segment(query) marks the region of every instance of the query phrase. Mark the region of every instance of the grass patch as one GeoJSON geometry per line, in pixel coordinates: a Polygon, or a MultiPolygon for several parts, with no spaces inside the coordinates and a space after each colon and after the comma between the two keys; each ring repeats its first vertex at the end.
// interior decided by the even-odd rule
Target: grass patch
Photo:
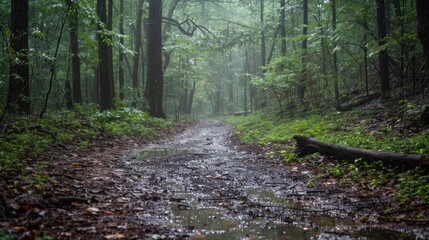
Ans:
{"type": "Polygon", "coordinates": [[[357,112],[349,113],[333,113],[322,116],[318,115],[312,115],[301,118],[282,118],[264,113],[259,113],[247,116],[235,116],[221,119],[236,126],[236,132],[242,142],[266,146],[271,146],[274,150],[268,153],[267,157],[282,161],[287,164],[294,162],[306,162],[318,171],[313,179],[308,182],[309,186],[313,185],[316,179],[325,178],[337,178],[340,183],[352,182],[361,188],[374,188],[386,186],[396,189],[396,196],[400,203],[405,205],[413,201],[429,205],[429,176],[420,169],[416,169],[403,172],[399,172],[393,169],[389,169],[376,162],[370,163],[357,159],[354,163],[334,162],[335,163],[322,161],[320,156],[309,156],[299,159],[293,152],[293,135],[302,135],[312,137],[319,140],[342,145],[367,149],[416,154],[429,154],[429,130],[424,130],[419,132],[404,134],[402,129],[398,128],[392,124],[398,122],[394,118],[388,119],[385,115],[374,119],[357,112]]]}
{"type": "Polygon", "coordinates": [[[5,132],[0,134],[0,170],[5,171],[14,169],[17,170],[22,169],[26,164],[25,160],[39,157],[43,153],[53,149],[52,146],[59,144],[75,144],[79,149],[84,150],[88,149],[90,142],[95,139],[101,136],[122,136],[150,138],[155,136],[159,130],[170,128],[173,122],[161,119],[157,119],[150,117],[148,113],[130,108],[120,108],[116,110],[100,112],[93,105],[86,105],[84,106],[78,106],[75,111],[62,111],[48,114],[44,119],[38,120],[33,120],[30,118],[24,118],[8,119],[8,122],[13,122],[7,127],[5,132]]]}
{"type": "Polygon", "coordinates": [[[243,142],[251,144],[259,144],[263,145],[270,144],[291,142],[294,135],[302,135],[312,137],[319,140],[351,147],[406,153],[423,154],[429,154],[429,129],[418,134],[406,135],[394,130],[389,126],[384,123],[379,124],[369,119],[363,118],[357,114],[351,113],[335,113],[322,116],[316,115],[312,115],[301,118],[281,118],[265,114],[259,113],[248,116],[229,117],[224,119],[227,123],[234,124],[237,128],[237,134],[243,142]]]}

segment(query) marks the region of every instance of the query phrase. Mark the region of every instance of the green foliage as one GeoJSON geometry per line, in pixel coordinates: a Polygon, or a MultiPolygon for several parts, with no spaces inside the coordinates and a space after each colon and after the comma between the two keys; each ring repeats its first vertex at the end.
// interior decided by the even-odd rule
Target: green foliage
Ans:
{"type": "Polygon", "coordinates": [[[370,162],[359,159],[352,163],[342,162],[326,162],[317,154],[299,158],[293,152],[293,146],[292,136],[297,135],[303,135],[313,137],[320,140],[348,146],[370,149],[407,153],[429,154],[429,130],[413,135],[405,135],[384,122],[377,122],[365,118],[356,113],[335,113],[323,116],[317,116],[313,115],[297,119],[288,119],[276,117],[265,112],[246,116],[223,118],[229,123],[236,125],[237,133],[241,140],[250,144],[271,145],[275,151],[267,154],[268,157],[280,160],[287,164],[294,162],[300,162],[304,161],[317,169],[317,173],[311,178],[307,184],[311,188],[322,178],[334,178],[339,179],[339,183],[352,183],[363,189],[373,189],[377,187],[388,185],[392,188],[394,183],[398,192],[397,196],[399,201],[404,204],[417,200],[425,204],[429,204],[429,176],[419,169],[411,170],[404,173],[399,173],[394,169],[386,168],[379,162],[370,162]]]}
{"type": "Polygon", "coordinates": [[[4,233],[4,232],[0,230],[0,240],[12,240],[16,239],[16,236],[11,234],[4,233]]]}
{"type": "Polygon", "coordinates": [[[354,147],[377,150],[390,151],[405,153],[429,154],[429,129],[419,134],[404,137],[403,134],[393,130],[392,127],[384,123],[376,129],[371,129],[372,125],[376,125],[369,119],[360,118],[356,113],[334,113],[323,116],[316,115],[312,115],[297,119],[291,118],[280,118],[265,112],[247,116],[234,117],[226,119],[227,122],[237,126],[237,132],[242,141],[253,144],[285,143],[291,141],[294,135],[303,135],[316,138],[320,140],[347,146],[354,147]]]}
{"type": "Polygon", "coordinates": [[[64,111],[53,113],[43,119],[35,121],[31,121],[25,118],[18,118],[14,120],[14,124],[10,128],[10,132],[0,135],[0,170],[17,169],[25,166],[25,159],[37,158],[57,144],[77,144],[77,147],[82,150],[86,150],[90,147],[90,142],[102,134],[112,136],[128,136],[149,138],[155,136],[159,130],[165,129],[172,126],[172,122],[161,119],[155,119],[150,117],[148,113],[132,108],[122,107],[115,110],[101,112],[93,105],[76,105],[76,112],[70,111],[64,111]]]}
{"type": "Polygon", "coordinates": [[[397,185],[396,186],[398,190],[399,194],[398,199],[399,197],[400,202],[404,204],[408,203],[412,200],[416,199],[420,199],[421,202],[425,204],[429,204],[429,175],[425,175],[421,169],[417,168],[418,169],[410,170],[402,174],[401,174],[397,185]]]}

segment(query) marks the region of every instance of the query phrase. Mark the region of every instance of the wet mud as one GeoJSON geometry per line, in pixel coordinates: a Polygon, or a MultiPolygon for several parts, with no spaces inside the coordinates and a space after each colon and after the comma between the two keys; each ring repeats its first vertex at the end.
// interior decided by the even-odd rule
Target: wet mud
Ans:
{"type": "Polygon", "coordinates": [[[427,226],[410,227],[400,223],[382,223],[376,220],[377,205],[382,204],[382,200],[375,197],[362,198],[329,186],[325,188],[311,188],[306,185],[312,172],[291,166],[287,166],[267,160],[257,154],[240,151],[230,143],[234,128],[217,121],[204,120],[175,137],[163,140],[158,143],[149,145],[135,153],[126,163],[134,167],[141,176],[135,187],[156,197],[147,200],[144,212],[135,216],[141,220],[153,224],[164,231],[148,234],[149,238],[157,239],[168,238],[212,239],[428,239],[427,226]]]}
{"type": "Polygon", "coordinates": [[[180,126],[180,133],[176,132],[155,142],[140,142],[133,139],[115,138],[96,141],[86,150],[55,151],[54,155],[46,155],[45,165],[40,165],[41,170],[29,168],[27,173],[3,175],[0,171],[0,232],[13,234],[19,239],[34,239],[45,235],[60,239],[274,239],[429,239],[429,227],[426,222],[388,221],[382,218],[386,209],[393,209],[395,219],[405,219],[407,209],[401,209],[393,205],[385,190],[348,188],[336,183],[334,179],[321,179],[319,184],[310,184],[315,170],[302,164],[288,166],[265,159],[263,150],[252,153],[252,146],[241,146],[232,141],[234,128],[217,121],[203,120],[196,124],[180,126]]]}

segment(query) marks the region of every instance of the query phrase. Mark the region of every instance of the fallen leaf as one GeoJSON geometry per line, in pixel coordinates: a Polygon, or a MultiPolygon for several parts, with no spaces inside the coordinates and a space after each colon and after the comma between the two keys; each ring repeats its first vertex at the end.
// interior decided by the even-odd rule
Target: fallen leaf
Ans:
{"type": "Polygon", "coordinates": [[[117,234],[105,235],[104,238],[106,239],[110,239],[108,240],[113,239],[122,239],[126,237],[122,234],[118,233],[117,234]]]}
{"type": "Polygon", "coordinates": [[[82,232],[95,233],[97,232],[95,227],[94,226],[91,226],[87,227],[78,227],[77,230],[82,232]]]}
{"type": "Polygon", "coordinates": [[[86,209],[86,211],[92,213],[96,213],[100,211],[98,208],[92,207],[90,207],[86,209]]]}

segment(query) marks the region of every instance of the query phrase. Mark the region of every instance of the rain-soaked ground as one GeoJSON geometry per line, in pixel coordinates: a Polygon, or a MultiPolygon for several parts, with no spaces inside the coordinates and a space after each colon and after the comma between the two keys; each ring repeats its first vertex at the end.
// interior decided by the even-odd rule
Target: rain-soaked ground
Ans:
{"type": "Polygon", "coordinates": [[[126,161],[129,166],[137,166],[137,170],[141,175],[136,188],[153,196],[145,205],[145,210],[135,216],[142,221],[148,222],[160,229],[165,229],[164,233],[155,233],[149,236],[155,239],[180,237],[194,239],[428,239],[427,226],[409,227],[399,223],[381,224],[371,219],[374,207],[380,204],[376,198],[363,199],[359,196],[352,196],[327,188],[308,188],[306,183],[310,176],[308,171],[286,166],[263,159],[254,154],[239,151],[229,143],[233,128],[217,121],[204,120],[180,134],[155,144],[148,145],[134,157],[126,161]]]}
{"type": "Polygon", "coordinates": [[[77,148],[64,151],[53,151],[53,155],[46,154],[41,157],[50,160],[37,166],[43,171],[29,167],[22,173],[0,173],[0,240],[3,233],[16,235],[19,239],[33,239],[46,234],[58,239],[271,239],[429,239],[429,220],[409,215],[410,210],[417,214],[429,206],[406,206],[402,208],[391,201],[386,189],[357,188],[351,183],[348,188],[336,183],[334,179],[321,179],[319,184],[309,184],[315,171],[304,163],[288,166],[265,159],[263,155],[240,151],[241,147],[230,143],[234,128],[217,121],[203,120],[194,125],[179,125],[171,131],[179,131],[186,126],[186,130],[154,143],[142,145],[138,139],[111,138],[94,141],[86,152],[77,148]]]}

